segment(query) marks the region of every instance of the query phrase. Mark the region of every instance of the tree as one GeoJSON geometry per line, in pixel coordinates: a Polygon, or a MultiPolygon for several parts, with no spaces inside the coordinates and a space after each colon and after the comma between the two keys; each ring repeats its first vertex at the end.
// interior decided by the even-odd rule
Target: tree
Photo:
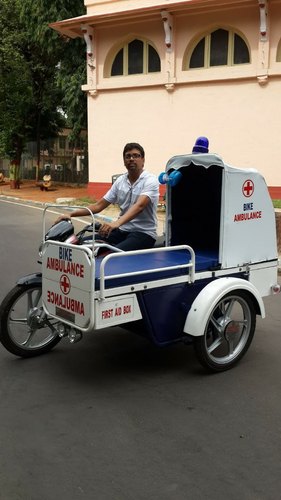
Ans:
{"type": "Polygon", "coordinates": [[[56,69],[55,81],[56,89],[59,92],[60,100],[59,106],[65,115],[67,120],[67,124],[72,130],[72,138],[74,141],[81,129],[86,128],[87,122],[87,106],[85,93],[81,91],[81,86],[86,80],[85,47],[84,41],[80,39],[71,40],[60,35],[49,28],[49,24],[56,21],[81,15],[85,13],[84,0],[22,0],[21,11],[21,16],[25,21],[28,31],[30,40],[37,46],[42,46],[46,57],[51,59],[55,65],[56,69]]]}
{"type": "Polygon", "coordinates": [[[0,5],[0,31],[1,35],[0,48],[0,155],[7,156],[12,160],[20,160],[21,153],[25,136],[28,132],[29,128],[28,120],[29,114],[29,110],[32,104],[32,92],[30,81],[28,68],[20,49],[21,35],[16,28],[16,24],[17,17],[13,11],[10,0],[3,0],[0,5]]]}
{"type": "Polygon", "coordinates": [[[40,155],[40,144],[43,139],[56,136],[61,128],[66,125],[66,119],[74,131],[74,139],[86,122],[86,109],[85,96],[81,90],[81,83],[85,77],[84,44],[79,40],[69,43],[48,27],[49,23],[66,17],[72,17],[82,14],[84,10],[83,0],[1,0],[0,9],[0,155],[5,156],[19,163],[24,146],[27,140],[37,140],[38,164],[40,155]]]}

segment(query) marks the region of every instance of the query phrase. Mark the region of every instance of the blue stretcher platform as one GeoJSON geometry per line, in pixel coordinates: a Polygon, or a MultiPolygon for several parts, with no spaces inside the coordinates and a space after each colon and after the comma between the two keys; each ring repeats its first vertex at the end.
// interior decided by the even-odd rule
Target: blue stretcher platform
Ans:
{"type": "MultiPolygon", "coordinates": [[[[136,254],[119,253],[117,258],[112,258],[107,261],[105,266],[106,288],[118,287],[133,284],[162,279],[182,276],[189,273],[189,268],[187,265],[191,258],[190,253],[185,250],[174,250],[167,252],[160,250],[154,253],[136,254]]],[[[218,255],[214,252],[197,252],[195,255],[195,272],[215,269],[218,265],[218,255]]],[[[95,289],[98,290],[100,286],[102,256],[96,259],[95,284],[95,289]]]]}

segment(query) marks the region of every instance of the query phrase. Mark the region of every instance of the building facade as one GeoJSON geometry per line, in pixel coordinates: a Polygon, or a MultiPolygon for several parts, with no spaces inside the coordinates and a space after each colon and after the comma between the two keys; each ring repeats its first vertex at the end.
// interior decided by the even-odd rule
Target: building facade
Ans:
{"type": "Polygon", "coordinates": [[[146,152],[146,168],[157,175],[163,170],[167,161],[172,155],[190,153],[196,137],[203,135],[209,138],[211,152],[221,155],[226,162],[243,168],[256,167],[264,176],[273,198],[281,198],[281,37],[281,0],[84,0],[87,15],[52,24],[51,27],[69,37],[85,37],[87,81],[83,87],[88,96],[89,195],[101,196],[111,182],[112,176],[123,171],[122,150],[126,142],[136,141],[142,144],[146,152]]]}

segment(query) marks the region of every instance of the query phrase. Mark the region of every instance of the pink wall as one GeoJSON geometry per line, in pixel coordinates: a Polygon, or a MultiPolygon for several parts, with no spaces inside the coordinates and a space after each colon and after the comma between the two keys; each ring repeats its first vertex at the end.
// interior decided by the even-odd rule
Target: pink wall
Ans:
{"type": "MultiPolygon", "coordinates": [[[[89,15],[84,24],[89,26],[93,44],[93,55],[87,58],[88,78],[83,88],[88,94],[89,130],[89,190],[99,188],[100,193],[112,175],[123,172],[122,150],[125,143],[131,141],[141,142],[146,152],[146,168],[156,174],[160,174],[170,156],[190,152],[197,135],[209,136],[211,151],[220,154],[226,162],[241,167],[254,167],[263,174],[272,192],[281,194],[281,101],[280,97],[281,63],[276,61],[277,48],[280,38],[281,0],[268,1],[267,30],[266,38],[260,35],[260,9],[258,0],[241,1],[201,0],[171,1],[143,0],[84,0],[89,15]],[[218,28],[235,31],[246,39],[250,52],[251,60],[249,64],[196,69],[183,71],[183,62],[186,54],[194,42],[205,34],[218,28]],[[154,46],[161,58],[161,72],[144,75],[134,75],[115,77],[108,76],[114,50],[135,37],[146,40],[154,46]],[[171,50],[167,50],[161,13],[163,6],[171,13],[173,25],[173,37],[171,50]]],[[[72,28],[74,37],[79,32],[81,23],[80,19],[67,24],[57,23],[60,31],[72,28]]]]}

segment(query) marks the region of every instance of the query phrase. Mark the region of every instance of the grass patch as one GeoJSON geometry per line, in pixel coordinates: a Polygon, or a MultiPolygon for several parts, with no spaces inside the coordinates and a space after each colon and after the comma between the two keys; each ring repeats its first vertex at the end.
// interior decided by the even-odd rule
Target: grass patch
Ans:
{"type": "Polygon", "coordinates": [[[95,199],[88,197],[85,197],[81,198],[77,198],[75,201],[76,204],[79,205],[84,206],[95,203],[96,201],[95,199]]]}
{"type": "Polygon", "coordinates": [[[281,208],[281,200],[279,199],[273,199],[272,201],[274,208],[279,208],[277,209],[281,208]]]}

